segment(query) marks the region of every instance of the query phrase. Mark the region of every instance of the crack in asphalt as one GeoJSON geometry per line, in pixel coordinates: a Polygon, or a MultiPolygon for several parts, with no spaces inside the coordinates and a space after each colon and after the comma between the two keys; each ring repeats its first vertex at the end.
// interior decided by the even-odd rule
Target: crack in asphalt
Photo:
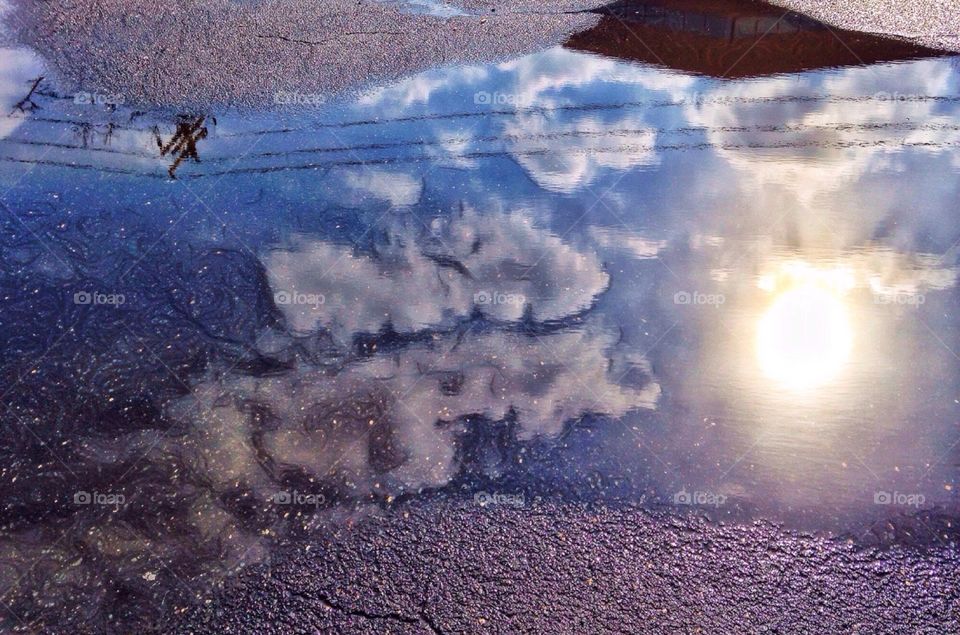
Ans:
{"type": "Polygon", "coordinates": [[[345,32],[338,37],[327,40],[316,41],[289,37],[277,34],[255,34],[255,37],[263,39],[276,39],[292,43],[311,45],[309,46],[317,45],[321,46],[330,44],[339,43],[343,37],[366,35],[381,35],[400,36],[404,33],[393,31],[357,31],[355,32],[345,32]]]}
{"type": "Polygon", "coordinates": [[[316,593],[312,596],[303,591],[291,590],[291,594],[307,601],[317,601],[329,610],[337,612],[354,617],[371,620],[390,620],[413,625],[421,624],[425,626],[436,635],[445,635],[439,627],[423,610],[415,617],[409,616],[394,612],[377,613],[360,609],[345,606],[320,593],[316,593]]]}

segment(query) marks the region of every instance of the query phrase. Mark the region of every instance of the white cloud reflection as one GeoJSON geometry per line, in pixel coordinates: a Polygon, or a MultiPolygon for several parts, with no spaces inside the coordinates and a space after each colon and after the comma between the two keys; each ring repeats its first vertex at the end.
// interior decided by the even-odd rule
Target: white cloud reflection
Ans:
{"type": "Polygon", "coordinates": [[[326,328],[341,342],[349,341],[354,333],[376,333],[388,324],[400,334],[451,324],[476,310],[496,320],[519,321],[528,309],[535,321],[559,320],[588,308],[610,281],[595,253],[581,251],[538,225],[528,213],[482,214],[466,208],[459,217],[435,220],[431,227],[395,227],[388,230],[388,240],[376,246],[376,253],[359,253],[349,247],[303,237],[293,240],[291,247],[269,251],[263,258],[273,292],[323,295],[323,304],[279,304],[292,329],[301,333],[326,328]]]}
{"type": "Polygon", "coordinates": [[[904,156],[903,149],[909,145],[915,153],[948,154],[956,165],[957,157],[954,145],[960,142],[956,104],[945,105],[936,97],[957,94],[958,84],[955,69],[937,59],[887,66],[880,74],[875,67],[847,68],[827,74],[764,78],[748,82],[722,83],[704,92],[702,103],[686,105],[685,112],[691,125],[702,127],[719,155],[742,174],[739,178],[759,188],[773,184],[787,189],[805,206],[815,205],[818,198],[855,187],[867,172],[902,171],[916,155],[904,156]]]}
{"type": "Polygon", "coordinates": [[[192,431],[177,444],[194,465],[207,467],[217,489],[244,486],[262,490],[271,486],[272,478],[263,468],[265,458],[273,465],[299,468],[321,481],[339,474],[362,494],[368,490],[386,492],[444,485],[456,473],[455,443],[462,419],[473,414],[500,421],[515,412],[519,438],[558,435],[565,423],[590,413],[620,417],[634,409],[655,407],[661,389],[651,380],[649,364],[640,356],[616,349],[616,334],[589,325],[581,329],[538,336],[500,331],[466,336],[456,333],[436,337],[427,344],[414,344],[395,354],[382,354],[350,364],[338,371],[302,365],[281,375],[255,377],[234,375],[204,381],[170,410],[174,417],[192,422],[192,431]],[[642,371],[648,379],[640,386],[621,385],[617,379],[630,369],[642,371]],[[255,417],[251,404],[257,404],[261,418],[255,417]]]}

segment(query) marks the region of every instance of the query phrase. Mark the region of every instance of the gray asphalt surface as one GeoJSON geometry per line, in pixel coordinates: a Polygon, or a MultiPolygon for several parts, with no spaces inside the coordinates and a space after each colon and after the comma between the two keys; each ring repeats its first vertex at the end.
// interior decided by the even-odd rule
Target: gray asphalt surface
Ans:
{"type": "Polygon", "coordinates": [[[771,0],[772,4],[799,11],[832,25],[847,29],[862,31],[906,39],[928,46],[953,51],[960,51],[960,5],[954,0],[771,0]]]}
{"type": "Polygon", "coordinates": [[[639,510],[540,505],[517,508],[420,502],[337,529],[320,542],[299,545],[267,566],[253,568],[232,583],[217,600],[192,613],[173,630],[180,633],[664,633],[902,633],[940,635],[960,631],[960,555],[946,539],[929,547],[867,548],[850,541],[784,531],[768,523],[720,526],[695,516],[681,517],[639,510]]]}
{"type": "Polygon", "coordinates": [[[129,103],[204,107],[211,104],[271,105],[277,92],[296,93],[308,101],[443,65],[492,62],[514,58],[563,41],[567,35],[595,25],[598,15],[567,13],[597,5],[590,0],[547,0],[535,3],[526,0],[505,6],[493,0],[469,0],[471,14],[446,18],[402,12],[395,6],[369,0],[266,0],[249,3],[230,0],[184,0],[159,9],[153,0],[57,0],[39,3],[29,0],[13,0],[13,9],[5,20],[12,31],[7,38],[44,53],[67,90],[119,94],[129,103]]]}
{"type": "MultiPolygon", "coordinates": [[[[444,18],[401,11],[397,5],[367,0],[325,0],[319,4],[306,0],[264,0],[252,3],[232,0],[183,0],[158,11],[152,0],[12,0],[12,8],[5,20],[10,29],[5,39],[42,51],[66,90],[122,95],[127,103],[184,107],[235,104],[259,106],[274,104],[277,92],[301,94],[306,102],[444,65],[494,62],[513,58],[562,42],[568,35],[593,27],[599,16],[574,12],[604,5],[598,0],[518,0],[504,3],[493,0],[465,0],[449,3],[469,14],[444,18]]],[[[960,50],[960,15],[953,0],[920,0],[904,4],[895,0],[777,0],[775,4],[795,9],[840,27],[894,35],[937,47],[960,50]]]]}

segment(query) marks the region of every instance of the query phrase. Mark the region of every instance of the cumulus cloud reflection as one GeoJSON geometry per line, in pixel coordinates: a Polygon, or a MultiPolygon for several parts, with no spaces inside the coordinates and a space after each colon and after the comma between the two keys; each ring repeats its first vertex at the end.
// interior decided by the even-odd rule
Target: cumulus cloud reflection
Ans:
{"type": "Polygon", "coordinates": [[[200,381],[191,394],[171,407],[172,415],[190,421],[192,431],[177,441],[177,452],[185,454],[220,489],[243,487],[267,493],[278,485],[284,472],[299,471],[311,482],[349,488],[350,495],[387,494],[445,485],[457,471],[456,444],[466,418],[481,417],[492,422],[516,417],[519,438],[558,435],[566,424],[589,413],[621,417],[633,409],[654,409],[660,390],[642,356],[616,349],[616,334],[590,325],[581,329],[540,335],[498,331],[475,335],[457,332],[412,345],[395,354],[382,353],[335,370],[302,363],[284,374],[256,377],[237,374],[200,381]],[[629,370],[634,379],[629,386],[618,382],[629,370]],[[637,383],[638,370],[646,379],[637,383]]]}
{"type": "Polygon", "coordinates": [[[960,141],[960,131],[956,127],[957,105],[936,96],[957,94],[957,74],[941,60],[928,60],[888,67],[881,76],[872,68],[851,68],[831,74],[813,74],[798,79],[776,76],[745,83],[719,84],[704,92],[702,104],[690,104],[684,109],[691,124],[702,127],[720,156],[757,186],[776,185],[789,189],[802,203],[810,205],[820,196],[855,186],[865,174],[883,170],[903,170],[906,161],[917,157],[901,153],[906,146],[918,153],[938,154],[948,151],[956,163],[955,148],[960,141]]]}
{"type": "Polygon", "coordinates": [[[448,326],[476,311],[499,321],[518,321],[527,313],[537,322],[558,320],[587,309],[610,281],[595,252],[579,250],[537,224],[529,213],[482,214],[467,208],[456,219],[437,218],[429,227],[392,227],[372,251],[365,253],[333,243],[302,237],[294,239],[289,247],[269,251],[263,259],[274,293],[290,294],[279,306],[293,330],[303,333],[322,328],[328,330],[342,343],[357,333],[375,333],[388,326],[402,334],[433,327],[448,326]],[[297,302],[297,297],[317,297],[317,302],[297,302]]]}

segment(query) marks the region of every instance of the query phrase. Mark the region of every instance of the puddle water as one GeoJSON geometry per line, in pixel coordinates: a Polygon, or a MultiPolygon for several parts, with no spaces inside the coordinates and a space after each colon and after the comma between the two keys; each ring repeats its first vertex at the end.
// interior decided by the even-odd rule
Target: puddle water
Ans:
{"type": "Polygon", "coordinates": [[[596,27],[573,36],[566,44],[571,48],[715,77],[742,78],[812,70],[849,65],[861,65],[942,55],[937,51],[911,43],[869,34],[833,28],[806,16],[761,3],[741,0],[700,0],[679,3],[669,0],[625,0],[597,10],[603,17],[596,27]]]}
{"type": "Polygon", "coordinates": [[[430,15],[440,17],[449,17],[461,15],[466,15],[466,12],[459,8],[450,4],[436,0],[377,0],[398,6],[401,10],[409,13],[430,15]]]}
{"type": "MultiPolygon", "coordinates": [[[[931,57],[893,45],[858,66],[826,47],[801,62],[722,73],[731,51],[695,60],[678,51],[674,71],[631,51],[619,60],[583,33],[564,46],[496,65],[436,69],[344,101],[252,112],[139,110],[116,95],[63,93],[39,58],[22,49],[6,49],[0,72],[0,187],[0,369],[3,518],[0,569],[11,628],[50,624],[59,607],[72,607],[66,624],[150,625],[202,596],[209,583],[362,502],[384,504],[417,495],[639,501],[733,519],[766,518],[794,527],[853,533],[868,543],[887,520],[921,512],[928,541],[939,540],[936,516],[955,513],[960,407],[956,205],[960,183],[960,67],[954,57],[931,57]]],[[[683,49],[702,36],[729,43],[772,29],[762,20],[714,23],[697,13],[652,12],[627,17],[661,33],[683,49]]],[[[775,29],[786,36],[824,31],[791,19],[775,29]]]]}

